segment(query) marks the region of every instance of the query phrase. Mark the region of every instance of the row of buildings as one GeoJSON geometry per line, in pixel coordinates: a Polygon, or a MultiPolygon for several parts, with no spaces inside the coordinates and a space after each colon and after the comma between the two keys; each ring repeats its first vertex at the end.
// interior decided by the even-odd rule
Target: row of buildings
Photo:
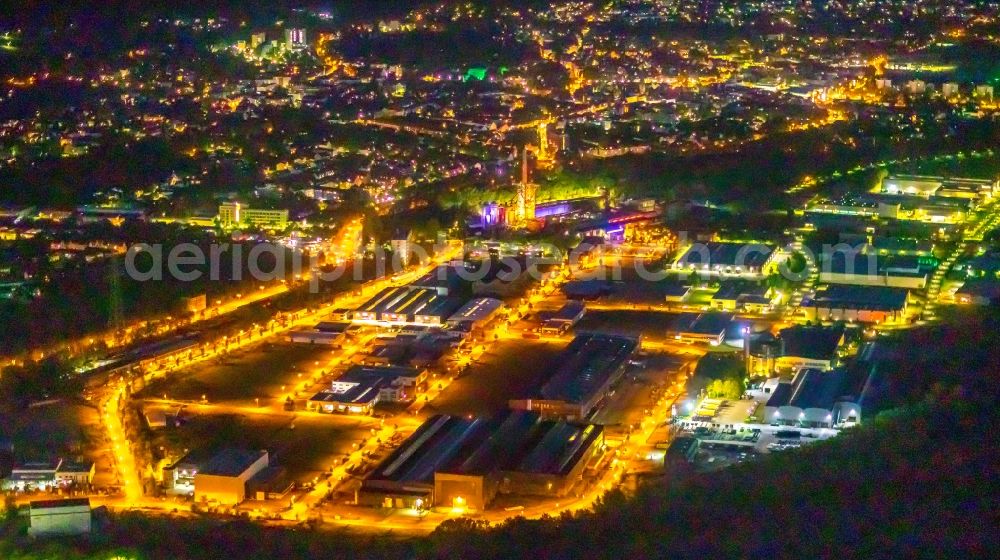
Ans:
{"type": "Polygon", "coordinates": [[[996,180],[967,178],[953,178],[937,176],[891,175],[883,179],[876,191],[838,200],[818,200],[808,205],[805,210],[806,215],[818,215],[827,214],[852,216],[873,221],[887,220],[894,221],[906,221],[945,225],[961,224],[974,210],[995,197],[1000,186],[996,180]]]}
{"type": "Polygon", "coordinates": [[[402,325],[407,324],[444,325],[448,319],[463,306],[462,298],[442,294],[440,289],[419,286],[387,287],[354,311],[352,318],[354,322],[370,324],[402,325]]]}
{"type": "MultiPolygon", "coordinates": [[[[829,248],[816,255],[816,263],[821,283],[869,285],[922,289],[938,264],[928,251],[921,252],[914,250],[911,255],[900,249],[894,249],[892,254],[866,241],[852,245],[847,242],[829,248]]],[[[720,308],[734,306],[727,301],[734,301],[740,296],[768,297],[767,288],[754,292],[754,282],[777,270],[777,258],[780,253],[775,246],[726,242],[710,242],[689,246],[672,265],[675,271],[687,271],[733,278],[723,283],[715,297],[720,308]]],[[[673,300],[683,301],[687,293],[682,293],[673,300]]],[[[749,303],[755,303],[756,299],[750,298],[749,303]]]]}
{"type": "Polygon", "coordinates": [[[11,472],[5,477],[0,480],[0,490],[22,492],[27,491],[54,491],[71,487],[86,488],[93,483],[96,470],[95,463],[87,461],[68,461],[61,459],[53,461],[41,461],[17,463],[13,465],[11,472]]]}
{"type": "MultiPolygon", "coordinates": [[[[886,254],[877,250],[868,251],[857,247],[842,247],[817,255],[815,264],[820,287],[801,301],[802,312],[808,320],[833,321],[853,321],[871,323],[893,323],[906,321],[912,291],[925,289],[939,262],[931,255],[913,255],[886,254]]],[[[674,263],[674,269],[720,275],[724,280],[709,302],[709,307],[716,311],[765,313],[773,310],[781,296],[762,282],[769,266],[773,270],[775,249],[768,253],[744,249],[754,246],[734,243],[710,243],[702,246],[703,250],[691,247],[674,263]],[[700,261],[706,254],[723,260],[700,261]]],[[[692,318],[692,324],[679,327],[676,331],[686,341],[713,341],[721,344],[724,325],[715,325],[719,321],[704,319],[697,321],[692,318]],[[702,328],[707,321],[710,327],[702,328]]],[[[667,302],[685,302],[691,290],[682,286],[677,292],[666,295],[667,302]]]]}
{"type": "Polygon", "coordinates": [[[708,242],[706,243],[695,243],[686,247],[672,264],[673,270],[724,275],[732,275],[762,278],[775,263],[777,252],[774,246],[758,243],[708,242]]]}

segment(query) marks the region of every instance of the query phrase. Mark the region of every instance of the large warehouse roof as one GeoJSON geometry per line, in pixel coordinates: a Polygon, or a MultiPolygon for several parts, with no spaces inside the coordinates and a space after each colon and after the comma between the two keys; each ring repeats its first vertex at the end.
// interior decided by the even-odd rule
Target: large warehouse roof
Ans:
{"type": "Polygon", "coordinates": [[[263,456],[266,455],[266,451],[237,449],[229,448],[221,451],[214,456],[198,471],[198,474],[205,475],[225,476],[230,477],[239,476],[263,456]]]}
{"type": "Polygon", "coordinates": [[[783,356],[797,357],[811,359],[832,360],[844,336],[844,325],[824,326],[813,326],[797,325],[779,331],[783,356]]]}
{"type": "Polygon", "coordinates": [[[450,317],[447,322],[455,324],[465,322],[475,323],[484,320],[503,307],[503,302],[498,299],[486,297],[481,297],[472,299],[450,317]]]}
{"type": "Polygon", "coordinates": [[[520,454],[522,458],[516,464],[512,464],[508,470],[531,473],[562,475],[570,471],[591,446],[592,442],[602,434],[602,427],[594,425],[580,425],[570,424],[563,421],[549,421],[538,426],[536,440],[520,454]]]}
{"type": "Polygon", "coordinates": [[[557,361],[560,365],[555,373],[541,389],[542,396],[546,399],[577,403],[584,402],[590,399],[596,391],[602,390],[609,379],[638,347],[637,339],[627,337],[599,334],[583,334],[577,336],[562,353],[557,361]]]}
{"type": "Polygon", "coordinates": [[[817,369],[807,368],[799,371],[796,375],[791,384],[782,384],[787,386],[788,390],[776,390],[766,404],[770,407],[793,406],[804,410],[808,408],[823,409],[829,410],[840,400],[857,401],[864,387],[867,376],[862,372],[851,372],[844,370],[837,370],[824,372],[817,369]]]}
{"type": "Polygon", "coordinates": [[[831,284],[817,290],[814,297],[803,302],[803,306],[889,311],[900,310],[905,307],[908,293],[907,289],[878,286],[860,286],[840,284],[831,284]]]}
{"type": "Polygon", "coordinates": [[[484,421],[479,419],[472,420],[444,415],[437,415],[425,422],[398,448],[385,459],[367,480],[386,480],[402,482],[431,482],[435,471],[447,461],[452,458],[464,440],[483,428],[484,421]]]}
{"type": "Polygon", "coordinates": [[[727,267],[740,266],[750,268],[758,268],[766,264],[775,248],[763,244],[755,243],[711,242],[703,244],[692,245],[676,262],[681,265],[707,265],[713,267],[727,267]]]}
{"type": "Polygon", "coordinates": [[[433,316],[439,317],[443,321],[461,306],[462,300],[458,298],[442,295],[434,288],[409,286],[409,287],[386,288],[360,306],[355,314],[355,318],[366,321],[376,320],[398,322],[412,322],[417,315],[428,317],[433,316]]]}
{"type": "Polygon", "coordinates": [[[398,448],[385,459],[366,480],[365,483],[393,482],[399,484],[432,482],[435,472],[459,474],[484,475],[501,471],[562,475],[573,469],[603,433],[601,426],[544,420],[537,413],[521,411],[508,411],[490,419],[472,419],[443,415],[434,416],[423,424],[398,448]]]}

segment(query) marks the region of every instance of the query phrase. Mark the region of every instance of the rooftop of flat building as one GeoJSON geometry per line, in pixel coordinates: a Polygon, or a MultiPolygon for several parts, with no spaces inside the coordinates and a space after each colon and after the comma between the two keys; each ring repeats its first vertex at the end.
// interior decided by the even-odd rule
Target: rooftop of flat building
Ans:
{"type": "Polygon", "coordinates": [[[803,306],[823,307],[828,306],[856,308],[860,309],[889,311],[902,309],[906,304],[908,293],[907,289],[879,286],[868,286],[837,284],[830,284],[819,288],[813,297],[803,301],[803,306]]]}
{"type": "Polygon", "coordinates": [[[72,507],[90,507],[90,498],[71,498],[69,499],[63,499],[41,500],[31,501],[29,505],[31,511],[53,509],[72,507]]]}
{"type": "Polygon", "coordinates": [[[199,475],[225,476],[232,477],[240,475],[263,456],[266,456],[267,452],[262,450],[246,450],[242,449],[228,448],[217,453],[207,462],[202,467],[198,472],[199,475]]]}
{"type": "Polygon", "coordinates": [[[696,264],[714,266],[740,266],[754,268],[762,267],[768,260],[774,251],[773,247],[760,243],[714,242],[693,244],[678,260],[679,263],[688,264],[696,264]]]}
{"type": "Polygon", "coordinates": [[[587,401],[595,391],[601,390],[607,381],[638,347],[638,340],[629,337],[592,333],[577,335],[562,353],[557,361],[560,365],[540,391],[541,395],[547,399],[577,403],[587,401]]]}
{"type": "Polygon", "coordinates": [[[844,337],[844,329],[843,325],[823,326],[813,326],[797,325],[779,331],[783,356],[799,357],[803,358],[829,360],[833,358],[844,337]]]}
{"type": "Polygon", "coordinates": [[[443,415],[434,416],[423,424],[400,446],[378,465],[365,482],[391,481],[402,485],[408,483],[431,483],[436,472],[466,475],[488,475],[502,470],[543,474],[563,475],[573,468],[598,439],[602,437],[603,430],[600,426],[542,419],[538,413],[523,411],[507,411],[489,418],[466,418],[443,415]]]}

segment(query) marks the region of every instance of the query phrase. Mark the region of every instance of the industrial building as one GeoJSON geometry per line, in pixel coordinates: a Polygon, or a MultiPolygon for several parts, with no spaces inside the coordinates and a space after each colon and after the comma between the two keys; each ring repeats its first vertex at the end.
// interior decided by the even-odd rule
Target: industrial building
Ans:
{"type": "Polygon", "coordinates": [[[881,193],[893,195],[907,195],[928,198],[934,196],[983,200],[991,198],[997,192],[998,182],[994,180],[966,178],[947,178],[939,176],[899,175],[891,175],[882,180],[881,193]]]}
{"type": "Polygon", "coordinates": [[[955,292],[955,301],[963,304],[990,305],[1000,300],[1000,281],[996,278],[974,278],[964,282],[962,286],[955,292]]]}
{"type": "Polygon", "coordinates": [[[943,226],[961,224],[984,198],[972,198],[964,196],[951,196],[935,195],[927,196],[920,194],[865,193],[834,201],[823,201],[809,204],[805,211],[812,214],[830,214],[861,217],[870,220],[884,219],[923,222],[929,224],[935,224],[943,226]]]}
{"type": "Polygon", "coordinates": [[[294,343],[313,344],[320,344],[334,346],[340,345],[346,337],[345,331],[337,332],[333,332],[321,331],[317,329],[302,329],[289,332],[289,340],[294,343]]]}
{"type": "Polygon", "coordinates": [[[818,280],[823,283],[880,286],[913,289],[922,289],[926,287],[929,278],[937,266],[936,260],[931,257],[901,256],[881,256],[874,253],[867,254],[851,251],[836,251],[830,254],[822,256],[818,280]]]}
{"type": "Polygon", "coordinates": [[[433,504],[434,472],[450,459],[461,443],[469,438],[471,434],[481,430],[485,421],[480,419],[470,420],[458,417],[439,415],[431,418],[424,423],[406,440],[378,465],[364,481],[356,494],[356,504],[377,507],[412,508],[430,508],[433,504]]]}
{"type": "Polygon", "coordinates": [[[876,193],[867,193],[835,202],[828,201],[812,204],[808,208],[809,212],[829,213],[901,220],[908,220],[934,224],[960,224],[981,204],[992,199],[997,192],[998,183],[994,180],[961,178],[947,178],[935,176],[891,175],[883,180],[881,187],[876,193]]]}
{"type": "Polygon", "coordinates": [[[697,243],[687,248],[673,264],[673,268],[680,271],[687,270],[717,274],[724,274],[761,276],[775,258],[775,248],[770,246],[758,243],[710,242],[704,244],[697,243]]]}
{"type": "Polygon", "coordinates": [[[442,296],[439,295],[415,311],[413,315],[413,322],[419,325],[444,326],[446,322],[462,305],[462,299],[456,297],[442,296]]]}
{"type": "Polygon", "coordinates": [[[902,194],[927,197],[933,196],[941,187],[943,178],[939,177],[910,175],[889,175],[882,180],[881,192],[888,194],[902,194]]]}
{"type": "Polygon", "coordinates": [[[214,453],[206,449],[196,449],[188,452],[178,458],[174,458],[172,462],[164,466],[162,470],[162,481],[164,489],[172,493],[189,495],[194,496],[194,482],[197,472],[214,457],[214,453]]]}
{"type": "Polygon", "coordinates": [[[545,320],[541,328],[543,332],[553,334],[561,334],[566,332],[578,323],[582,319],[586,312],[586,308],[583,302],[575,300],[571,300],[566,303],[549,318],[545,320]]]}
{"type": "Polygon", "coordinates": [[[984,252],[956,265],[955,269],[962,271],[970,278],[995,277],[1000,277],[1000,251],[993,249],[988,249],[984,252]]]}
{"type": "Polygon", "coordinates": [[[689,436],[676,436],[671,442],[665,452],[664,457],[664,467],[675,470],[687,468],[694,460],[697,454],[699,447],[699,439],[689,436]]]}
{"type": "Polygon", "coordinates": [[[665,284],[660,288],[667,303],[683,303],[687,301],[690,296],[693,287],[679,284],[665,284]]]}
{"type": "Polygon", "coordinates": [[[712,345],[720,345],[724,341],[727,330],[732,323],[733,317],[731,313],[718,312],[698,313],[683,313],[677,316],[672,325],[667,331],[667,336],[683,342],[692,343],[706,343],[712,345]]]}
{"type": "Polygon", "coordinates": [[[836,367],[838,358],[838,349],[844,344],[845,336],[845,328],[840,324],[831,326],[810,326],[798,325],[784,329],[779,332],[780,344],[780,355],[775,362],[776,369],[788,371],[796,371],[802,368],[809,368],[823,370],[828,370],[836,367]]]}
{"type": "Polygon", "coordinates": [[[474,280],[472,287],[473,294],[501,298],[513,297],[522,294],[532,279],[532,275],[527,272],[531,267],[526,256],[517,256],[515,257],[507,257],[493,258],[475,263],[467,263],[467,269],[474,280]]]}
{"type": "Polygon", "coordinates": [[[410,287],[430,288],[434,289],[442,296],[455,296],[467,291],[471,291],[471,280],[472,276],[466,269],[463,263],[449,263],[436,267],[411,284],[410,287]]]}
{"type": "Polygon", "coordinates": [[[765,312],[770,310],[773,302],[774,290],[765,285],[753,282],[739,280],[723,282],[713,295],[710,304],[713,309],[730,312],[738,310],[745,310],[755,312],[765,312]]]}
{"type": "Polygon", "coordinates": [[[7,491],[48,491],[73,485],[80,486],[85,486],[92,483],[95,475],[95,464],[91,462],[72,462],[59,459],[53,461],[25,462],[14,464],[9,476],[0,481],[0,489],[7,491]]]}
{"type": "Polygon", "coordinates": [[[933,254],[935,246],[934,241],[927,239],[922,239],[878,236],[874,236],[869,240],[865,240],[866,244],[863,248],[863,252],[875,252],[881,255],[894,254],[898,255],[919,256],[929,256],[933,254]]]}
{"type": "Polygon", "coordinates": [[[798,425],[809,427],[839,427],[857,424],[861,419],[863,405],[870,384],[869,373],[863,369],[846,370],[840,369],[826,372],[811,368],[803,368],[797,372],[791,382],[779,381],[771,391],[764,410],[764,421],[771,424],[798,425]]]}
{"type": "Polygon", "coordinates": [[[812,297],[803,300],[802,307],[807,320],[836,321],[854,321],[866,323],[897,323],[905,321],[910,292],[906,289],[880,286],[862,286],[838,284],[831,284],[818,289],[812,297]]]}
{"type": "Polygon", "coordinates": [[[94,477],[96,473],[96,468],[95,463],[88,461],[70,462],[72,461],[63,461],[56,473],[56,482],[60,487],[64,487],[74,485],[78,487],[84,487],[93,483],[94,477]]]}
{"type": "Polygon", "coordinates": [[[381,291],[358,308],[353,314],[353,321],[359,323],[397,325],[420,324],[427,325],[443,325],[451,315],[461,307],[463,301],[456,297],[443,295],[435,288],[409,286],[405,287],[387,288],[381,291]]]}
{"type": "Polygon", "coordinates": [[[577,484],[586,468],[603,450],[603,428],[595,425],[570,423],[560,420],[545,420],[538,414],[521,411],[509,411],[488,420],[439,415],[428,420],[382,462],[363,482],[356,495],[356,503],[367,506],[421,509],[435,507],[478,510],[486,509],[498,493],[513,493],[564,497],[577,484]]]}
{"type": "Polygon", "coordinates": [[[471,300],[449,317],[447,323],[449,327],[460,327],[464,326],[470,329],[481,326],[486,323],[498,313],[503,310],[504,306],[502,301],[494,298],[484,297],[479,297],[471,300]]]}
{"type": "Polygon", "coordinates": [[[561,497],[566,495],[580,478],[590,459],[598,455],[603,445],[603,427],[592,424],[580,425],[559,421],[540,423],[529,435],[528,443],[515,454],[504,470],[501,491],[528,495],[561,497]]]}
{"type": "Polygon", "coordinates": [[[512,400],[508,403],[511,408],[538,412],[545,418],[585,419],[599,405],[609,390],[623,375],[629,359],[640,346],[639,339],[622,336],[591,333],[578,335],[556,359],[557,369],[534,398],[512,400]]]}
{"type": "Polygon", "coordinates": [[[926,199],[917,197],[881,195],[882,203],[888,211],[887,217],[902,220],[918,221],[933,224],[959,224],[965,221],[967,217],[974,209],[974,201],[963,198],[955,198],[933,197],[926,199]]]}
{"type": "Polygon", "coordinates": [[[615,287],[613,283],[609,281],[600,279],[586,279],[584,280],[575,280],[567,282],[561,287],[562,291],[568,299],[577,300],[595,300],[614,293],[615,287]]]}
{"type": "Polygon", "coordinates": [[[355,365],[331,383],[331,389],[319,392],[309,399],[307,406],[310,410],[332,413],[336,412],[356,414],[368,414],[379,402],[404,402],[413,398],[426,382],[427,370],[409,367],[376,365],[355,365]]]}
{"type": "Polygon", "coordinates": [[[226,505],[237,505],[246,499],[247,484],[254,476],[269,466],[269,456],[267,451],[258,451],[234,449],[227,449],[220,452],[199,468],[194,476],[194,498],[197,503],[216,503],[226,505]]]}
{"type": "Polygon", "coordinates": [[[34,462],[16,463],[12,468],[10,475],[2,481],[2,490],[7,491],[25,491],[34,490],[45,491],[56,487],[56,472],[61,464],[61,460],[53,462],[34,462]]]}
{"type": "Polygon", "coordinates": [[[92,526],[92,517],[91,506],[89,498],[43,500],[30,502],[29,507],[30,526],[28,532],[31,537],[62,536],[68,536],[90,534],[92,526]]]}

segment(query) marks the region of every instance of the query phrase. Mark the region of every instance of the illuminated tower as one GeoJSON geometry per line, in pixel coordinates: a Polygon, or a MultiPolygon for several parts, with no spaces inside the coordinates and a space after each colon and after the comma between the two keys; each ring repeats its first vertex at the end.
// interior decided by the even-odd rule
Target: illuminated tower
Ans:
{"type": "Polygon", "coordinates": [[[547,126],[547,122],[543,122],[538,125],[538,145],[537,160],[544,160],[548,159],[548,147],[547,126]]]}
{"type": "Polygon", "coordinates": [[[517,197],[515,217],[517,223],[522,224],[528,221],[535,219],[535,205],[537,186],[529,181],[528,164],[528,154],[529,148],[527,145],[522,152],[522,166],[521,181],[517,189],[517,197]]]}
{"type": "Polygon", "coordinates": [[[536,152],[536,165],[540,168],[548,168],[553,164],[553,159],[549,151],[548,132],[547,128],[548,124],[547,122],[540,122],[537,129],[538,137],[538,146],[536,152]]]}

